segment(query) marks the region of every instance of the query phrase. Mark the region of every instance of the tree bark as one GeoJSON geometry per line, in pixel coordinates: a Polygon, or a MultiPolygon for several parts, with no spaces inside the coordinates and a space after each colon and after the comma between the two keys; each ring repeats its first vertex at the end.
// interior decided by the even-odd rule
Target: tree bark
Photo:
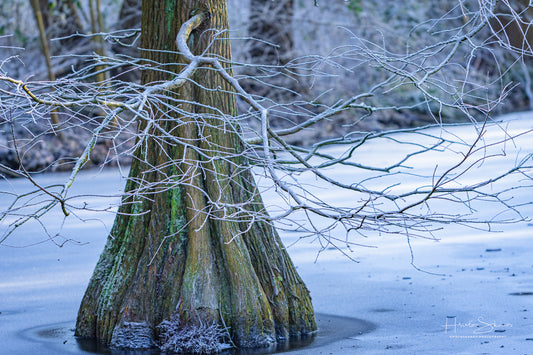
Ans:
{"type": "MultiPolygon", "coordinates": [[[[252,222],[251,217],[265,215],[263,204],[243,152],[237,125],[232,118],[236,113],[236,102],[230,86],[214,70],[200,69],[194,75],[195,84],[184,85],[163,104],[152,108],[153,118],[176,139],[168,138],[154,131],[152,137],[136,151],[124,198],[106,246],[96,267],[79,310],[76,328],[77,336],[93,338],[116,347],[145,348],[153,346],[158,336],[157,325],[177,313],[182,323],[191,325],[215,322],[228,330],[232,341],[239,347],[266,346],[286,338],[313,332],[316,327],[310,296],[273,227],[262,219],[252,222]],[[172,108],[179,104],[181,111],[192,113],[179,115],[172,108]]],[[[177,63],[165,67],[165,71],[144,70],[142,80],[144,84],[172,78],[171,71],[177,72],[185,59],[176,53],[175,40],[179,27],[197,11],[208,12],[208,20],[192,33],[189,45],[194,53],[203,53],[211,42],[209,53],[231,60],[228,33],[223,33],[212,43],[213,29],[228,29],[225,0],[181,1],[177,0],[155,1],[145,0],[143,4],[141,47],[155,50],[143,51],[143,57],[151,63],[177,63]]],[[[147,128],[141,123],[139,130],[147,128]]]]}

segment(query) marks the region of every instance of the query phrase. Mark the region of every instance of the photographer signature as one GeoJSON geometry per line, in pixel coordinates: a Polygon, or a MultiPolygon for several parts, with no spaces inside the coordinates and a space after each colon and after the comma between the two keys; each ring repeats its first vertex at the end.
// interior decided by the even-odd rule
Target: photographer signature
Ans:
{"type": "Polygon", "coordinates": [[[497,329],[506,328],[511,328],[513,324],[509,324],[503,323],[497,324],[496,321],[489,322],[483,319],[485,318],[481,316],[475,321],[471,320],[465,323],[458,322],[456,317],[447,317],[446,322],[443,326],[445,330],[445,333],[451,332],[456,333],[458,328],[476,328],[473,330],[473,334],[485,334],[493,331],[497,329]]]}

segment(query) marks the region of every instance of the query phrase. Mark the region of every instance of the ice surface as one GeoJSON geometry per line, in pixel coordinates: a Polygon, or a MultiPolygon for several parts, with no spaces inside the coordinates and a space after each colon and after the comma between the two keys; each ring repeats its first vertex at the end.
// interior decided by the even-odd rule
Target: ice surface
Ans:
{"type": "MultiPolygon", "coordinates": [[[[533,347],[533,242],[533,225],[525,223],[498,226],[499,232],[490,233],[451,224],[436,233],[440,241],[374,234],[361,241],[372,248],[359,247],[344,251],[360,262],[352,262],[337,251],[326,249],[316,258],[320,245],[315,241],[303,240],[290,247],[289,252],[310,290],[316,312],[363,319],[376,325],[376,329],[364,335],[354,329],[353,335],[322,346],[309,348],[304,354],[381,354],[385,353],[404,354],[531,354],[533,347]]],[[[54,354],[82,352],[69,344],[59,344],[52,349],[47,342],[39,343],[24,336],[28,329],[58,323],[73,322],[84,291],[113,221],[113,213],[102,213],[89,220],[90,211],[80,211],[80,219],[73,218],[64,225],[59,236],[50,234],[57,241],[76,240],[59,247],[50,241],[29,247],[20,247],[47,240],[40,225],[34,223],[7,240],[12,247],[0,246],[0,352],[8,354],[54,354]]],[[[84,171],[74,187],[73,194],[115,194],[120,191],[123,182],[114,170],[100,172],[84,171]]],[[[525,136],[508,143],[507,157],[525,157],[533,151],[533,138],[525,136]]],[[[533,112],[504,117],[507,130],[519,131],[533,128],[533,112]]],[[[473,180],[508,166],[509,161],[494,159],[466,177],[473,180]]],[[[346,194],[328,189],[326,198],[350,204],[346,194]]],[[[0,181],[0,190],[24,188],[21,180],[0,181]]],[[[63,222],[61,211],[43,220],[49,226],[59,227],[63,222]]],[[[381,160],[385,148],[381,146],[367,151],[367,159],[381,160]]],[[[52,174],[40,178],[43,183],[61,182],[65,175],[52,174]]],[[[524,190],[513,199],[532,202],[533,190],[524,190]]],[[[296,233],[285,233],[281,236],[289,246],[300,236],[296,233]]],[[[94,195],[88,202],[90,206],[104,206],[104,200],[94,195]]],[[[280,204],[272,193],[266,192],[264,198],[269,205],[280,204]]],[[[481,215],[487,216],[494,212],[491,205],[478,207],[481,215]]],[[[434,160],[428,159],[417,162],[431,171],[434,160]]],[[[526,204],[522,208],[525,216],[533,216],[532,207],[526,204]]],[[[339,170],[335,171],[349,178],[358,178],[339,170]]],[[[522,181],[510,178],[510,187],[522,181]]],[[[8,199],[0,199],[2,210],[8,199]]],[[[490,134],[500,135],[501,130],[490,134]]]]}

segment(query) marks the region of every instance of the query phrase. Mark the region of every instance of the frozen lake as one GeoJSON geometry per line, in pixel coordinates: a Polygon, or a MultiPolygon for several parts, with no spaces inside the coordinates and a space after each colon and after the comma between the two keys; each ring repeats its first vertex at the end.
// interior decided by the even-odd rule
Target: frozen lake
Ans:
{"type": "MultiPolygon", "coordinates": [[[[497,227],[498,232],[490,233],[449,224],[435,234],[441,241],[411,238],[409,244],[404,236],[370,235],[364,243],[373,248],[357,247],[350,255],[360,263],[351,261],[336,250],[327,248],[316,258],[320,246],[316,241],[304,240],[292,245],[298,236],[293,233],[282,234],[291,255],[311,293],[316,313],[361,319],[374,325],[375,329],[361,335],[354,325],[353,333],[329,343],[317,341],[297,354],[344,353],[382,354],[388,352],[398,354],[476,354],[480,353],[529,354],[533,348],[533,226],[527,221],[497,227]],[[416,266],[420,271],[411,266],[412,254],[416,266]]],[[[0,246],[0,354],[44,354],[83,353],[67,330],[73,326],[79,304],[113,221],[113,210],[92,214],[88,209],[103,209],[109,201],[95,195],[111,195],[120,193],[123,182],[117,170],[83,171],[71,192],[72,203],[86,203],[86,209],[78,212],[78,218],[68,218],[64,225],[60,209],[41,220],[49,232],[48,237],[40,223],[30,224],[17,231],[0,246]],[[46,336],[46,329],[67,329],[66,333],[46,336]]],[[[506,159],[494,159],[468,174],[465,179],[487,176],[502,169],[533,152],[533,141],[530,134],[507,142],[506,159]]],[[[377,164],[394,153],[400,153],[396,147],[377,142],[368,146],[364,158],[377,164]]],[[[533,129],[533,113],[525,113],[507,117],[504,125],[509,133],[533,129]]],[[[350,205],[351,195],[329,189],[323,192],[324,199],[344,205],[350,205]]],[[[0,191],[24,191],[27,183],[22,180],[0,180],[0,191]]],[[[38,178],[39,183],[45,185],[63,182],[69,174],[50,174],[38,178]]],[[[416,160],[416,169],[434,170],[435,156],[416,160]]],[[[532,202],[533,189],[518,192],[515,201],[532,202]]],[[[280,205],[274,194],[269,191],[264,194],[266,205],[280,205]]],[[[494,213],[492,205],[476,207],[482,216],[494,213]]],[[[0,210],[4,210],[11,199],[5,194],[0,201],[0,210]]],[[[333,174],[354,180],[348,171],[336,170],[333,174]]],[[[458,127],[453,134],[468,136],[472,131],[458,127]]],[[[522,182],[526,177],[518,177],[505,182],[511,186],[522,182]]],[[[533,209],[527,204],[522,209],[526,216],[533,217],[533,209]]],[[[445,169],[447,157],[441,156],[438,169],[445,169]]],[[[499,136],[502,130],[487,133],[499,136]]],[[[404,181],[402,189],[411,182],[404,181]]]]}

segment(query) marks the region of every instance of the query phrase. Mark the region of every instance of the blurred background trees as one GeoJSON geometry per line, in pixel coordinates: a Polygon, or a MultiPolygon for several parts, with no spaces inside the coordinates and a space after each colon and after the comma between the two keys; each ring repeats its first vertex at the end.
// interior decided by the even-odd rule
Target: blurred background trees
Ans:
{"type": "MultiPolygon", "coordinates": [[[[439,30],[453,28],[459,31],[474,11],[481,7],[490,7],[491,1],[420,1],[410,0],[393,3],[382,1],[371,2],[334,0],[315,8],[312,1],[296,2],[289,0],[270,1],[264,0],[237,1],[229,0],[229,6],[235,60],[250,64],[269,64],[282,67],[261,69],[264,81],[273,85],[282,84],[290,90],[309,95],[306,99],[320,96],[320,101],[336,100],[326,94],[331,90],[348,92],[365,91],[386,74],[362,64],[347,73],[325,64],[320,69],[329,77],[327,85],[319,85],[313,78],[295,77],[292,72],[298,72],[298,63],[293,60],[309,54],[327,56],[339,67],[343,65],[341,45],[362,39],[368,43],[386,43],[386,50],[397,55],[421,48],[437,36],[445,39],[451,32],[439,30]]],[[[63,0],[39,0],[46,34],[50,42],[50,49],[55,74],[65,75],[78,63],[94,53],[101,55],[138,57],[138,32],[125,30],[140,28],[140,1],[126,0],[87,0],[83,1],[63,0]],[[99,36],[90,40],[90,34],[115,30],[115,36],[99,36]]],[[[493,33],[501,35],[490,37],[490,27],[483,28],[478,36],[479,42],[455,55],[457,61],[475,51],[475,61],[469,69],[468,78],[472,86],[485,86],[502,76],[519,86],[507,97],[508,104],[499,108],[502,112],[526,109],[531,105],[530,71],[522,44],[532,36],[529,26],[531,11],[525,0],[495,2],[494,12],[500,14],[491,21],[493,33]],[[502,47],[505,42],[515,47],[514,54],[502,47]]],[[[0,31],[2,45],[25,47],[24,53],[6,49],[22,58],[25,67],[14,61],[3,63],[2,68],[19,77],[26,75],[41,79],[46,79],[45,60],[34,53],[39,50],[38,29],[31,19],[29,0],[6,0],[0,6],[0,31]]],[[[377,113],[357,124],[365,128],[378,129],[411,126],[429,122],[435,118],[435,108],[419,105],[410,109],[377,113]]],[[[402,87],[375,100],[400,106],[408,106],[420,100],[416,88],[402,87]]],[[[248,89],[264,94],[265,86],[255,80],[242,81],[248,89]]],[[[257,74],[258,69],[245,64],[236,72],[245,75],[257,74]]],[[[449,112],[439,112],[438,120],[460,119],[449,112]]],[[[437,62],[448,53],[431,53],[427,60],[437,62]]],[[[129,72],[128,80],[139,80],[139,75],[129,72]]],[[[294,94],[287,93],[287,100],[294,99],[294,94]]],[[[114,72],[129,71],[122,67],[114,72]]],[[[328,127],[333,131],[339,127],[328,127]]]]}

